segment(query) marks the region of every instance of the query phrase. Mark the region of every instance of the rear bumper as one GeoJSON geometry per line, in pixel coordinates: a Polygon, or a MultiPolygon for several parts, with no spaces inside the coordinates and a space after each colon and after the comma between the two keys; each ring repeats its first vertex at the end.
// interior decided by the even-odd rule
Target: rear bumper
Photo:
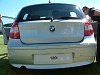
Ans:
{"type": "Polygon", "coordinates": [[[93,61],[86,61],[82,62],[74,63],[69,64],[65,64],[53,65],[29,65],[17,64],[10,64],[15,67],[20,68],[23,66],[27,68],[28,69],[52,69],[65,68],[69,68],[79,66],[87,65],[93,63],[93,61]]]}
{"type": "MultiPolygon", "coordinates": [[[[79,66],[90,64],[94,62],[95,61],[96,51],[96,43],[94,38],[88,38],[86,37],[83,42],[77,43],[68,43],[52,44],[36,44],[28,45],[24,44],[19,40],[18,39],[16,40],[10,39],[8,46],[8,56],[10,64],[14,66],[20,68],[18,67],[25,66],[26,68],[35,69],[46,69],[61,68],[65,68],[79,66]],[[63,63],[61,62],[60,64],[60,62],[56,64],[57,63],[49,63],[43,64],[43,61],[39,62],[39,64],[33,63],[35,62],[34,59],[34,55],[52,55],[52,54],[54,55],[59,54],[57,55],[62,54],[64,55],[69,54],[73,54],[74,52],[74,55],[72,55],[72,59],[70,59],[68,60],[72,62],[67,62],[67,61],[63,63]]],[[[45,59],[39,59],[42,60],[47,60],[45,59]]]]}

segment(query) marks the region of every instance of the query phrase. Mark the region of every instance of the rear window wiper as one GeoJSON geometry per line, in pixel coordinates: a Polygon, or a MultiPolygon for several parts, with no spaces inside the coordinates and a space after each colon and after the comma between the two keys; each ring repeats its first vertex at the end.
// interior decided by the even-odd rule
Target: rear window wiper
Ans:
{"type": "Polygon", "coordinates": [[[66,19],[64,20],[73,19],[81,19],[78,17],[60,17],[60,19],[66,19]]]}

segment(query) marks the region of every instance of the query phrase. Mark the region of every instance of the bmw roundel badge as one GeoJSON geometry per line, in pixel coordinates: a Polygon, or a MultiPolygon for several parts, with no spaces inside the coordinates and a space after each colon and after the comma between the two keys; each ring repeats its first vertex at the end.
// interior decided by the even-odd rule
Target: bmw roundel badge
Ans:
{"type": "Polygon", "coordinates": [[[53,26],[49,26],[49,30],[52,32],[56,31],[55,30],[55,27],[53,26]]]}

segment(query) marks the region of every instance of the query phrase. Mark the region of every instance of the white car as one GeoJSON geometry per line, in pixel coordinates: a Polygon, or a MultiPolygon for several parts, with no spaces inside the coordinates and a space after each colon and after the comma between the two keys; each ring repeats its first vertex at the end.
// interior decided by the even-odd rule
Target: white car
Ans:
{"type": "Polygon", "coordinates": [[[40,4],[28,6],[22,8],[17,17],[14,23],[11,28],[10,33],[10,37],[7,48],[8,48],[8,55],[9,63],[13,66],[18,68],[23,67],[25,67],[29,69],[51,69],[64,68],[81,66],[86,65],[93,63],[94,63],[96,55],[96,43],[92,26],[86,18],[84,14],[80,8],[76,5],[70,4],[50,3],[46,4],[40,4]]]}

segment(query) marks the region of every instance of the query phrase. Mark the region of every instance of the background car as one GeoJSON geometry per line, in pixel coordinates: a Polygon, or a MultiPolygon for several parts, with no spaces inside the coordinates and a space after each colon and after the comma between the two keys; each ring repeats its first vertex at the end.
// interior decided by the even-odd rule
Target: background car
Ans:
{"type": "Polygon", "coordinates": [[[4,24],[0,23],[0,34],[2,34],[2,25],[4,24]]]}
{"type": "Polygon", "coordinates": [[[5,45],[7,45],[9,40],[9,35],[12,24],[13,23],[7,23],[9,24],[4,24],[3,27],[2,31],[3,35],[4,46],[5,45]]]}
{"type": "Polygon", "coordinates": [[[70,4],[52,3],[47,3],[49,4],[40,4],[27,6],[21,9],[21,11],[19,12],[17,17],[11,28],[10,33],[10,37],[7,48],[8,48],[8,55],[9,63],[13,66],[18,68],[23,67],[25,67],[29,69],[49,69],[64,68],[81,66],[86,65],[93,63],[94,63],[96,55],[96,41],[95,41],[93,29],[91,24],[86,18],[84,14],[80,8],[76,5],[70,4]]]}
{"type": "Polygon", "coordinates": [[[0,13],[0,33],[2,33],[2,27],[3,23],[1,18],[2,18],[0,13]]]}
{"type": "Polygon", "coordinates": [[[9,40],[9,36],[11,25],[12,27],[13,22],[15,19],[15,18],[7,16],[2,16],[2,31],[3,37],[4,45],[7,45],[9,40]]]}

